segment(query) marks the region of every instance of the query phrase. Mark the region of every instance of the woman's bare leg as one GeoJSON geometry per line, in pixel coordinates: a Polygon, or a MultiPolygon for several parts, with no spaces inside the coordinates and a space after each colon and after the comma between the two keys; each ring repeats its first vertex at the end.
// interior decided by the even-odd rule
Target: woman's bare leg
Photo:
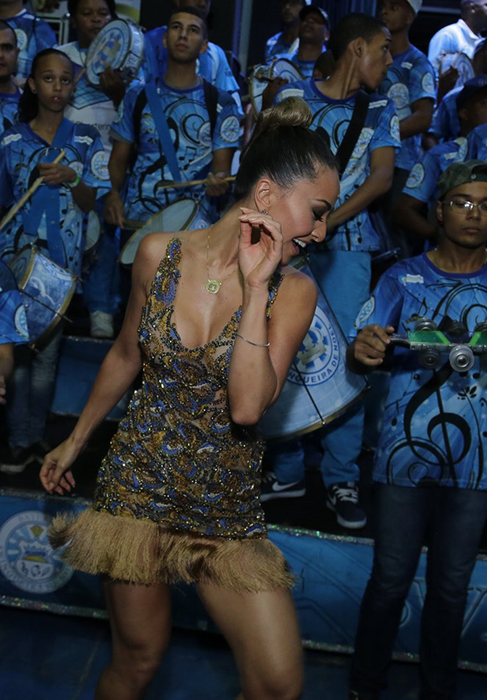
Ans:
{"type": "Polygon", "coordinates": [[[112,636],[112,660],[99,679],[94,700],[141,700],[157,670],[169,642],[171,625],[169,588],[164,584],[149,586],[136,585],[118,581],[106,581],[104,586],[112,636]]]}
{"type": "Polygon", "coordinates": [[[253,594],[238,594],[209,584],[199,585],[199,593],[209,613],[222,632],[232,649],[241,677],[243,691],[242,700],[296,700],[301,696],[303,679],[302,647],[294,605],[289,590],[278,590],[253,594]]]}

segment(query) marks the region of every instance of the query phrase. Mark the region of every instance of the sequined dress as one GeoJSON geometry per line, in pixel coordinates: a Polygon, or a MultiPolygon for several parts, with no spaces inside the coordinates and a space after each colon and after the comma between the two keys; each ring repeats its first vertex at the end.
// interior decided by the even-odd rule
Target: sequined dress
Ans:
{"type": "MultiPolygon", "coordinates": [[[[258,591],[293,585],[284,557],[267,537],[264,516],[260,503],[260,482],[263,445],[253,429],[245,429],[232,422],[228,407],[227,384],[231,357],[242,309],[235,312],[218,337],[201,347],[189,349],[183,345],[172,318],[180,274],[181,241],[173,238],[160,264],[141,317],[139,339],[144,358],[142,388],[136,391],[100,469],[93,506],[73,520],[65,515],[56,516],[51,528],[51,540],[54,546],[67,545],[62,556],[72,567],[91,573],[104,573],[114,578],[140,583],[210,581],[234,590],[258,591]]],[[[269,286],[268,319],[283,276],[276,273],[269,286]]]]}

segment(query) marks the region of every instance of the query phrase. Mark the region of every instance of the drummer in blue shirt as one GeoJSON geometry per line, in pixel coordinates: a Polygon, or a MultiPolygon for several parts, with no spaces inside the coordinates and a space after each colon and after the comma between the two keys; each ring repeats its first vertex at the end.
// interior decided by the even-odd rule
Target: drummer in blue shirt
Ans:
{"type": "Polygon", "coordinates": [[[293,53],[283,54],[279,57],[290,59],[301,73],[304,79],[309,79],[312,77],[314,68],[317,60],[326,48],[326,42],[328,41],[330,33],[330,27],[328,15],[325,10],[315,5],[307,5],[301,11],[299,15],[301,22],[299,29],[299,44],[297,49],[293,53]]]}
{"type": "Polygon", "coordinates": [[[4,21],[0,19],[0,134],[15,123],[17,119],[18,105],[21,93],[13,78],[17,69],[17,62],[19,51],[17,43],[17,36],[13,29],[4,21]]]}
{"type": "Polygon", "coordinates": [[[7,265],[0,261],[0,405],[6,403],[6,381],[12,373],[14,366],[14,355],[13,350],[15,345],[29,342],[27,322],[25,310],[21,300],[20,294],[15,286],[12,273],[7,265]]]}
{"type": "Polygon", "coordinates": [[[281,23],[283,30],[272,36],[266,41],[265,56],[266,63],[279,54],[283,54],[294,53],[295,49],[298,45],[299,41],[298,37],[300,24],[300,12],[305,6],[310,4],[311,0],[281,0],[281,23]]]}
{"type": "Polygon", "coordinates": [[[31,71],[32,62],[37,53],[45,49],[55,47],[57,43],[55,34],[49,24],[24,8],[24,0],[12,0],[8,2],[0,2],[0,19],[6,21],[14,30],[17,36],[19,50],[18,67],[16,77],[17,82],[22,85],[29,76],[31,71]]]}
{"type": "MultiPolygon", "coordinates": [[[[240,108],[241,105],[239,86],[233,74],[226,56],[222,48],[212,42],[208,41],[206,51],[199,56],[197,63],[197,73],[220,90],[230,93],[240,108]]],[[[164,75],[167,67],[168,55],[164,42],[164,36],[167,31],[167,26],[162,26],[146,33],[145,38],[151,45],[155,53],[160,69],[160,75],[164,75]]],[[[200,10],[206,22],[211,8],[211,0],[173,0],[175,7],[194,7],[200,10]]]]}

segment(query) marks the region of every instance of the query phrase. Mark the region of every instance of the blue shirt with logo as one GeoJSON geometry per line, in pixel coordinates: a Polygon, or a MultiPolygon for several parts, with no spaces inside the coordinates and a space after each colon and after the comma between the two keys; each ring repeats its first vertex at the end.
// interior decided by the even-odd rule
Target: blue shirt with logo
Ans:
{"type": "MultiPolygon", "coordinates": [[[[373,479],[378,482],[410,487],[430,483],[450,487],[487,490],[487,462],[485,458],[485,437],[487,429],[487,403],[485,399],[486,372],[481,368],[481,357],[476,355],[473,369],[458,374],[450,365],[448,352],[443,353],[440,367],[435,370],[421,368],[418,351],[397,347],[393,351],[391,385],[385,408],[382,432],[374,466],[373,479]]],[[[439,329],[447,331],[452,322],[461,322],[470,333],[487,318],[487,265],[476,272],[461,274],[444,272],[436,267],[425,254],[399,262],[382,276],[372,296],[362,309],[357,319],[355,333],[368,324],[391,325],[400,336],[413,329],[417,318],[426,318],[434,320],[439,329]]]]}
{"type": "MultiPolygon", "coordinates": [[[[398,151],[401,147],[399,131],[399,122],[394,103],[389,98],[372,93],[365,123],[341,180],[340,193],[336,208],[344,203],[366,180],[370,173],[371,154],[374,150],[384,147],[391,147],[398,151]]],[[[331,150],[336,153],[347,131],[354,110],[355,98],[335,100],[324,95],[317,87],[317,81],[311,81],[298,81],[285,86],[278,92],[276,99],[277,103],[290,96],[297,96],[305,100],[313,114],[312,130],[321,126],[330,137],[331,150]]],[[[372,251],[379,250],[381,246],[380,238],[373,227],[367,210],[363,210],[336,229],[327,242],[327,248],[351,251],[372,251]]]]}
{"type": "MultiPolygon", "coordinates": [[[[421,99],[428,98],[436,102],[435,74],[432,66],[425,55],[412,45],[409,49],[393,57],[394,61],[378,91],[382,94],[387,96],[394,101],[400,122],[412,114],[411,105],[421,99]]],[[[402,140],[401,152],[396,157],[396,167],[408,170],[413,167],[419,156],[422,135],[418,134],[402,140]]]]}
{"type": "MultiPolygon", "coordinates": [[[[132,220],[145,221],[164,207],[178,199],[191,198],[200,202],[205,196],[205,185],[184,189],[159,189],[159,185],[174,182],[173,177],[164,154],[155,123],[141,83],[134,83],[126,93],[111,131],[113,139],[136,144],[137,156],[129,178],[126,199],[125,217],[132,220]],[[137,131],[133,119],[138,119],[136,106],[139,99],[142,107],[140,114],[140,127],[137,131]]],[[[182,180],[204,179],[210,170],[215,150],[238,147],[241,113],[232,97],[219,90],[216,123],[212,139],[209,114],[205,103],[203,83],[188,89],[177,89],[169,86],[160,78],[157,82],[157,89],[175,148],[182,180]]]]}
{"type": "Polygon", "coordinates": [[[456,102],[456,98],[463,88],[463,86],[455,88],[446,94],[437,108],[434,113],[432,123],[429,131],[442,141],[450,141],[460,135],[461,131],[461,127],[456,102]]]}
{"type": "Polygon", "coordinates": [[[483,124],[472,130],[468,136],[469,150],[468,155],[469,159],[487,160],[487,124],[483,124]]]}
{"type": "Polygon", "coordinates": [[[293,44],[289,44],[283,40],[283,33],[279,32],[268,39],[266,43],[265,56],[265,61],[267,62],[271,60],[276,56],[283,54],[288,54],[293,44]]]}
{"type": "Polygon", "coordinates": [[[5,20],[14,30],[17,36],[18,46],[20,50],[16,77],[24,80],[29,77],[33,60],[37,53],[45,49],[56,47],[57,43],[55,33],[48,23],[38,17],[25,9],[13,17],[5,20]]]}
{"type": "Polygon", "coordinates": [[[22,303],[20,294],[16,287],[15,279],[11,270],[4,262],[0,261],[0,345],[9,343],[18,344],[29,342],[29,336],[25,309],[22,303]]]}
{"type": "Polygon", "coordinates": [[[18,106],[21,94],[21,91],[17,89],[15,93],[11,94],[5,93],[0,93],[0,134],[18,122],[18,106]]]}
{"type": "Polygon", "coordinates": [[[437,181],[440,176],[452,163],[466,161],[468,153],[468,142],[466,137],[460,137],[452,141],[442,143],[425,152],[422,158],[414,165],[404,188],[403,193],[427,204],[429,208],[435,205],[438,198],[437,181]]]}
{"type": "MultiPolygon", "coordinates": [[[[34,232],[25,232],[26,222],[32,214],[36,213],[33,208],[38,208],[39,199],[44,202],[59,195],[59,210],[54,213],[56,224],[61,236],[62,246],[62,266],[69,269],[77,275],[81,273],[81,262],[84,246],[86,219],[85,214],[74,201],[72,190],[66,183],[56,187],[43,184],[35,195],[29,200],[0,233],[0,258],[8,261],[26,245],[35,244],[41,248],[48,248],[47,234],[48,228],[47,209],[41,214],[38,229],[34,232]]],[[[0,140],[0,204],[5,210],[15,204],[39,176],[38,163],[46,162],[46,156],[55,150],[30,128],[30,124],[20,123],[5,131],[0,140]]],[[[97,190],[98,198],[111,189],[108,172],[106,154],[99,134],[95,127],[76,123],[63,147],[66,153],[61,163],[67,165],[80,175],[84,184],[97,190]]]]}

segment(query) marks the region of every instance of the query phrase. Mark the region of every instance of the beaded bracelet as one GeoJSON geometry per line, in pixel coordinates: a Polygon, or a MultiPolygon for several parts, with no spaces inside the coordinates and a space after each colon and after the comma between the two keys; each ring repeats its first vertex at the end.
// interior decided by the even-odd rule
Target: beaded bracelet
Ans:
{"type": "Polygon", "coordinates": [[[270,347],[270,342],[266,343],[256,343],[242,336],[241,334],[237,333],[236,336],[240,338],[247,343],[253,346],[258,347],[270,347]]]}

